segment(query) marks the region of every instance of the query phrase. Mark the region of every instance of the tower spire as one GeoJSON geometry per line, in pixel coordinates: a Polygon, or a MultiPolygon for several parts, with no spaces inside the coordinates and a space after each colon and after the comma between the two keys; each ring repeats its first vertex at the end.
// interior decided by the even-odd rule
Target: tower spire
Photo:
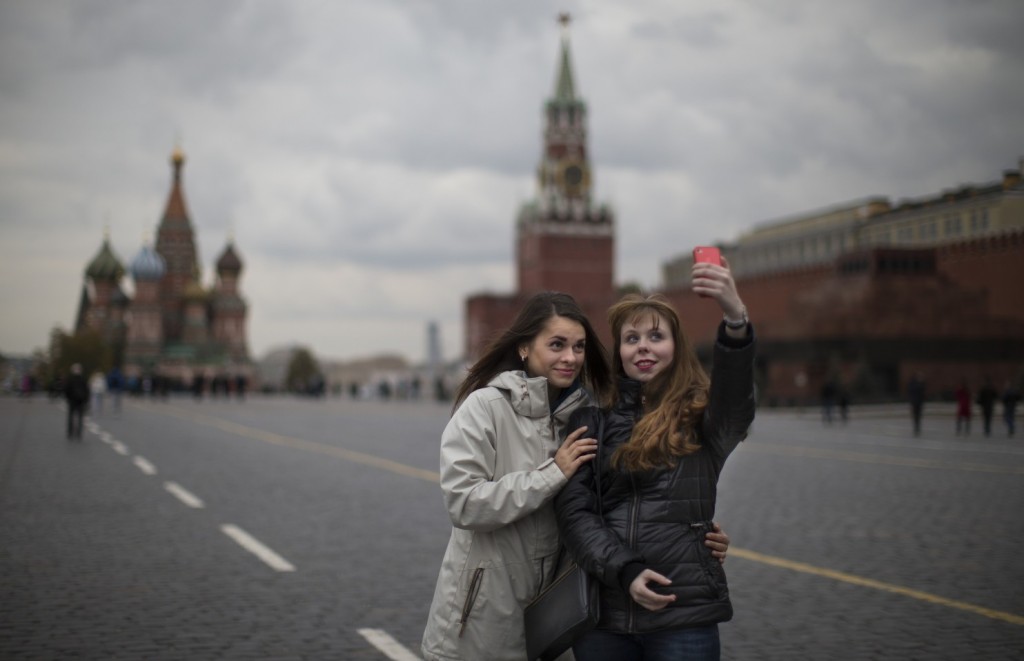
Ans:
{"type": "Polygon", "coordinates": [[[161,280],[160,295],[163,323],[163,338],[177,342],[182,336],[183,320],[181,304],[185,290],[199,268],[198,255],[194,234],[184,197],[182,172],[185,156],[180,146],[176,145],[170,159],[173,169],[173,178],[164,213],[157,230],[155,249],[164,261],[166,268],[161,280]]]}
{"type": "Polygon", "coordinates": [[[560,65],[555,90],[555,101],[570,102],[575,99],[575,93],[569,49],[569,25],[572,19],[568,13],[560,13],[557,20],[562,25],[560,65]]]}

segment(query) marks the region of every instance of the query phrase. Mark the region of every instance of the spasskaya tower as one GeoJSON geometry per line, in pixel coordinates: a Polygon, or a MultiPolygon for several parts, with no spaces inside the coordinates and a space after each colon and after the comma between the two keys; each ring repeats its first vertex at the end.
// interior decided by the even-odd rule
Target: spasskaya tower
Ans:
{"type": "Polygon", "coordinates": [[[537,172],[538,198],[522,206],[517,221],[517,263],[519,292],[528,295],[545,289],[570,292],[581,304],[593,302],[605,304],[613,292],[613,213],[605,206],[598,206],[593,202],[592,173],[587,144],[587,110],[585,102],[577,96],[571,63],[568,32],[569,16],[564,14],[559,17],[562,27],[562,37],[554,95],[544,105],[543,151],[537,172]]]}
{"type": "Polygon", "coordinates": [[[571,61],[568,30],[569,15],[561,14],[562,35],[553,96],[545,102],[542,155],[537,170],[537,197],[520,207],[516,224],[516,263],[518,292],[509,297],[481,294],[469,297],[466,304],[466,358],[471,361],[478,357],[495,334],[509,325],[525,300],[534,293],[551,290],[569,293],[576,299],[597,329],[604,329],[605,312],[614,299],[614,215],[608,207],[594,202],[593,175],[587,142],[587,106],[577,94],[571,61]]]}

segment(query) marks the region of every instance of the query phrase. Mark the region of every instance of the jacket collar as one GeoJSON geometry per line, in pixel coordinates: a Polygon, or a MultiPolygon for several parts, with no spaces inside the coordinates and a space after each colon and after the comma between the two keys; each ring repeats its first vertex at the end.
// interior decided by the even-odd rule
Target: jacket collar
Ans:
{"type": "Polygon", "coordinates": [[[618,382],[618,401],[615,408],[626,410],[632,410],[641,408],[643,394],[642,390],[643,384],[636,380],[626,377],[619,377],[618,382]]]}
{"type": "Polygon", "coordinates": [[[528,377],[521,369],[499,373],[487,385],[505,392],[514,411],[518,414],[531,418],[545,417],[554,414],[557,418],[582,398],[587,397],[586,391],[576,382],[564,391],[554,404],[554,412],[548,398],[548,380],[544,377],[528,377]]]}

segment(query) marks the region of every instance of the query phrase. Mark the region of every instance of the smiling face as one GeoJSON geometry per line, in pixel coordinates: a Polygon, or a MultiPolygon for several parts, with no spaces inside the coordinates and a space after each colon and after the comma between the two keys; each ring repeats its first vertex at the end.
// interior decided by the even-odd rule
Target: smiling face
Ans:
{"type": "Polygon", "coordinates": [[[646,313],[623,325],[619,337],[619,354],[623,369],[627,376],[643,383],[649,382],[658,374],[666,370],[672,364],[675,350],[675,343],[669,330],[671,325],[660,314],[646,313]]]}
{"type": "Polygon", "coordinates": [[[549,387],[558,390],[566,388],[579,376],[584,364],[586,337],[584,329],[580,323],[564,317],[554,316],[548,320],[532,342],[519,348],[519,354],[521,358],[525,356],[524,367],[528,375],[532,377],[542,376],[547,378],[549,387]]]}

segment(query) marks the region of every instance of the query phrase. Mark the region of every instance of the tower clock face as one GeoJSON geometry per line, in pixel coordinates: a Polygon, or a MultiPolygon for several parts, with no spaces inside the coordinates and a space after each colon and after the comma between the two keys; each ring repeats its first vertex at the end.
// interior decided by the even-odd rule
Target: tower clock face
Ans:
{"type": "Polygon", "coordinates": [[[574,196],[578,195],[589,186],[589,177],[584,164],[575,160],[570,160],[562,163],[558,172],[557,182],[561,189],[567,194],[574,196]]]}

